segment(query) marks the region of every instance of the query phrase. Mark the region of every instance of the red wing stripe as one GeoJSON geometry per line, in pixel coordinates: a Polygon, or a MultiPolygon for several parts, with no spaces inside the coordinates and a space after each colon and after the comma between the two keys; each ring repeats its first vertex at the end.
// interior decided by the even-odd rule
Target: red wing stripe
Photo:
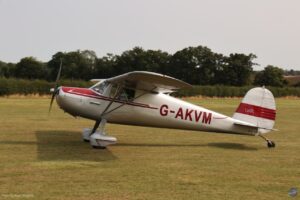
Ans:
{"type": "Polygon", "coordinates": [[[263,118],[271,120],[275,120],[276,116],[276,110],[271,109],[262,107],[249,104],[243,103],[241,103],[236,111],[238,113],[239,113],[252,116],[263,118]]]}

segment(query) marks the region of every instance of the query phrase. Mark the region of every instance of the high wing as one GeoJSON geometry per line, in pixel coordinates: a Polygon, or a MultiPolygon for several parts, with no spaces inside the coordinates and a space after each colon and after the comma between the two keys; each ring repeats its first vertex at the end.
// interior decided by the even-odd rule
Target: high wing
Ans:
{"type": "Polygon", "coordinates": [[[100,82],[105,80],[107,79],[92,79],[89,81],[94,82],[100,82]]]}
{"type": "Polygon", "coordinates": [[[193,86],[183,81],[182,81],[169,76],[160,74],[158,73],[142,71],[135,71],[107,79],[105,80],[109,83],[118,84],[125,84],[125,87],[129,87],[131,88],[143,90],[145,91],[169,93],[179,89],[182,88],[189,88],[193,86]]]}

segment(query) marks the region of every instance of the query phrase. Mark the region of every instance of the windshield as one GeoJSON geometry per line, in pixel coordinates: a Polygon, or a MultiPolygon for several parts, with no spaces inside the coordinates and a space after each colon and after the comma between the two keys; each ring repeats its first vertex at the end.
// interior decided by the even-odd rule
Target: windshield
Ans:
{"type": "Polygon", "coordinates": [[[93,90],[101,94],[103,94],[105,90],[109,84],[105,81],[102,82],[97,84],[91,88],[93,90]]]}
{"type": "Polygon", "coordinates": [[[106,81],[102,81],[104,82],[100,82],[91,87],[91,89],[103,95],[107,94],[106,95],[112,98],[115,98],[119,100],[126,101],[133,101],[135,96],[135,90],[130,88],[118,88],[118,85],[116,84],[111,84],[111,85],[106,81]],[[118,90],[119,90],[117,94],[117,91],[118,90]],[[117,95],[116,97],[114,96],[117,95]],[[107,89],[108,88],[110,89],[107,89]]]}

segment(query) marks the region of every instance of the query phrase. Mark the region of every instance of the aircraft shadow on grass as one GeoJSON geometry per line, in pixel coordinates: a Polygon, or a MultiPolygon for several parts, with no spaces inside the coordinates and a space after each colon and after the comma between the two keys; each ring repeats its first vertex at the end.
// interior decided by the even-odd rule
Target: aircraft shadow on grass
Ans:
{"type": "MultiPolygon", "coordinates": [[[[39,153],[45,153],[49,154],[52,153],[48,151],[44,152],[46,144],[48,146],[47,149],[53,148],[63,150],[63,153],[67,149],[72,150],[72,148],[64,146],[69,144],[64,141],[60,141],[61,135],[67,134],[69,133],[71,135],[76,133],[70,132],[60,132],[58,131],[53,134],[53,132],[43,133],[37,133],[38,142],[26,141],[1,141],[0,144],[23,145],[38,145],[39,153]],[[46,134],[51,134],[51,136],[49,139],[49,135],[46,134]],[[58,137],[57,134],[62,134],[58,137]]],[[[248,146],[238,143],[227,143],[223,142],[221,143],[196,144],[150,144],[142,143],[118,143],[114,146],[145,147],[207,147],[207,146],[220,148],[224,149],[241,150],[253,151],[258,149],[256,148],[248,146]]],[[[82,142],[74,141],[68,141],[75,149],[74,145],[80,145],[80,147],[76,147],[75,151],[80,151],[78,150],[86,151],[86,145],[82,142]]],[[[108,149],[104,150],[95,150],[100,152],[101,155],[104,152],[105,155],[109,155],[109,150],[108,149]]],[[[55,156],[53,152],[53,155],[45,156],[41,154],[41,158],[46,158],[55,156]]],[[[60,156],[54,158],[59,159],[62,157],[60,156]]],[[[76,159],[78,154],[76,154],[75,159],[76,159]]],[[[73,155],[68,155],[69,158],[73,155]]],[[[70,158],[74,160],[74,157],[70,158]]],[[[59,153],[62,154],[61,150],[59,153]]],[[[81,161],[83,159],[80,157],[81,161]]]]}
{"type": "Polygon", "coordinates": [[[37,145],[37,149],[38,159],[41,160],[49,161],[53,160],[57,161],[61,160],[64,161],[89,161],[100,162],[112,160],[117,159],[112,153],[109,149],[102,150],[92,149],[89,143],[83,142],[81,136],[78,132],[64,131],[36,131],[37,145]]]}
{"type": "MultiPolygon", "coordinates": [[[[56,131],[36,131],[36,141],[0,141],[0,144],[19,145],[37,145],[37,155],[38,160],[47,161],[86,161],[101,162],[113,160],[118,158],[110,151],[109,146],[106,150],[92,149],[89,144],[82,141],[81,135],[79,132],[63,131],[56,131]]],[[[186,144],[182,143],[172,144],[139,143],[128,143],[120,142],[114,146],[121,147],[177,147],[196,147],[213,147],[217,148],[233,150],[251,151],[255,151],[258,149],[253,147],[247,146],[245,144],[235,143],[220,142],[201,144],[186,144]]]]}
{"type": "Polygon", "coordinates": [[[244,145],[244,144],[237,143],[233,143],[219,142],[221,143],[216,143],[198,144],[156,144],[136,143],[118,143],[115,145],[119,146],[123,146],[142,147],[213,147],[225,149],[238,150],[252,151],[256,151],[258,149],[253,147],[252,147],[244,145]]]}
{"type": "Polygon", "coordinates": [[[226,143],[222,142],[224,143],[209,143],[208,146],[210,146],[220,148],[226,149],[239,150],[244,150],[253,151],[257,150],[257,148],[251,147],[244,144],[236,143],[226,143]]]}

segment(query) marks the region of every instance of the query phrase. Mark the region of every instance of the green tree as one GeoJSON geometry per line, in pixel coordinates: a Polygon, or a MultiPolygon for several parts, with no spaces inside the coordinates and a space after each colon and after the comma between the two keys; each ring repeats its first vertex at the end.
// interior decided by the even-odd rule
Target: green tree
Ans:
{"type": "Polygon", "coordinates": [[[4,72],[5,74],[5,70],[7,66],[7,64],[1,61],[0,62],[0,77],[5,77],[4,72]]]}
{"type": "Polygon", "coordinates": [[[47,71],[45,66],[44,63],[41,62],[36,59],[37,58],[31,57],[24,57],[26,58],[22,58],[16,65],[15,70],[15,75],[17,78],[34,79],[43,79],[47,77],[47,71]]]}
{"type": "Polygon", "coordinates": [[[101,58],[98,58],[96,61],[96,67],[94,75],[94,78],[107,78],[112,77],[116,75],[117,75],[117,71],[115,69],[116,56],[115,56],[112,54],[107,54],[107,55],[101,58]]]}
{"type": "Polygon", "coordinates": [[[79,79],[88,80],[94,77],[96,70],[97,57],[95,53],[95,52],[88,50],[81,51],[77,50],[79,51],[67,52],[68,53],[59,52],[53,55],[51,60],[49,61],[47,65],[50,72],[49,80],[55,80],[60,64],[61,60],[63,65],[62,72],[62,76],[63,78],[74,79],[79,79]]]}
{"type": "Polygon", "coordinates": [[[12,63],[7,63],[0,61],[0,77],[10,78],[11,77],[15,77],[15,70],[16,64],[12,63]]]}
{"type": "Polygon", "coordinates": [[[264,86],[262,85],[269,86],[283,87],[286,83],[286,81],[283,76],[284,72],[281,68],[270,65],[268,65],[268,66],[264,68],[264,70],[256,74],[256,76],[254,82],[255,85],[264,86]]]}
{"type": "Polygon", "coordinates": [[[244,54],[239,54],[235,53],[237,54],[231,54],[227,57],[223,57],[222,61],[217,67],[216,84],[226,85],[241,86],[246,85],[251,83],[251,75],[253,71],[253,70],[252,66],[256,64],[252,62],[257,57],[253,54],[246,55],[244,54]]]}
{"type": "Polygon", "coordinates": [[[212,84],[215,82],[216,71],[219,60],[222,55],[220,54],[213,53],[209,48],[201,46],[196,47],[189,47],[182,50],[176,52],[172,57],[170,62],[169,69],[170,75],[187,82],[193,84],[207,85],[212,84]]]}
{"type": "Polygon", "coordinates": [[[116,56],[114,62],[115,60],[115,64],[113,66],[113,71],[115,75],[132,71],[137,71],[135,70],[143,71],[141,70],[147,71],[158,72],[162,73],[166,69],[169,62],[170,55],[168,53],[160,51],[160,50],[155,51],[153,50],[148,50],[146,51],[139,47],[136,47],[131,50],[123,52],[120,56],[116,56]]]}

